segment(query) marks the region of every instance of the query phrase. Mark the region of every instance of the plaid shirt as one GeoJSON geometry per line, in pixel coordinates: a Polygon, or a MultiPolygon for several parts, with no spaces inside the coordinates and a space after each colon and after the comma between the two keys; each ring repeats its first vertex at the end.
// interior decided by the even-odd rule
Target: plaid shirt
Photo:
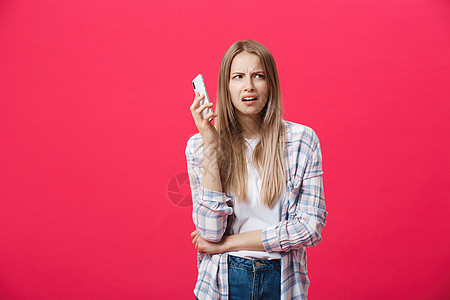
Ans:
{"type": "MultiPolygon", "coordinates": [[[[307,299],[309,282],[306,261],[306,247],[315,246],[321,241],[321,232],[326,223],[327,212],[325,207],[322,176],[322,159],[319,139],[313,130],[306,126],[287,121],[283,121],[286,127],[286,159],[287,185],[286,194],[280,198],[282,209],[281,221],[275,226],[264,228],[262,234],[263,246],[267,252],[281,252],[281,300],[307,299]]],[[[187,162],[193,201],[193,220],[197,230],[204,239],[216,242],[220,241],[223,235],[232,234],[234,195],[230,193],[219,192],[207,189],[201,185],[203,148],[202,138],[199,133],[189,139],[186,150],[187,162]]],[[[194,292],[199,299],[228,299],[228,253],[211,255],[198,253],[198,277],[194,292]]]]}

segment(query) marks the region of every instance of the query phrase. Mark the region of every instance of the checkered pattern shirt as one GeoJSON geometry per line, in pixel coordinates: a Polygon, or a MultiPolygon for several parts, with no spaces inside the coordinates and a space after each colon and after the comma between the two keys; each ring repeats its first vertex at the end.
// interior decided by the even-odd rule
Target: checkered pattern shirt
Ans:
{"type": "MultiPolygon", "coordinates": [[[[321,241],[321,232],[326,223],[327,212],[325,206],[322,175],[322,158],[320,145],[318,137],[312,129],[306,126],[287,121],[283,121],[286,127],[286,156],[287,188],[284,196],[280,198],[282,209],[281,221],[274,226],[264,228],[262,234],[263,245],[266,252],[279,252],[281,256],[281,300],[307,299],[309,281],[307,273],[306,256],[306,247],[315,246],[321,241]]],[[[187,163],[193,202],[193,221],[200,236],[207,240],[216,242],[220,241],[223,235],[232,234],[234,195],[230,193],[219,192],[207,189],[201,185],[203,153],[203,144],[200,134],[196,134],[188,140],[186,150],[187,163]]],[[[200,300],[211,299],[228,299],[228,253],[211,255],[198,253],[198,276],[194,293],[200,300]]]]}

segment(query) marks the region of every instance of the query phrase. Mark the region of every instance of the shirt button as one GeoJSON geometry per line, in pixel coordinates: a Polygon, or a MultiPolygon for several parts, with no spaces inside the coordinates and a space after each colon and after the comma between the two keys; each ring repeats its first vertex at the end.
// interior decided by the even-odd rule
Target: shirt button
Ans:
{"type": "Polygon", "coordinates": [[[255,261],[255,265],[258,269],[261,265],[261,263],[257,261],[256,263],[255,261]]]}

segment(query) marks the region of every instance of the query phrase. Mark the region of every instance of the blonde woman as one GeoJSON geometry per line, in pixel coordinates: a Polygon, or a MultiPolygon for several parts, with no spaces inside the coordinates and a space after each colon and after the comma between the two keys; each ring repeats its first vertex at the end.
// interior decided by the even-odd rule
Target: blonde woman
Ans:
{"type": "Polygon", "coordinates": [[[322,179],[322,164],[320,143],[314,131],[306,126],[282,120],[282,102],[278,75],[274,59],[266,47],[255,40],[236,41],[225,53],[220,67],[217,97],[217,113],[211,112],[203,118],[202,111],[214,104],[198,105],[204,96],[197,93],[190,109],[199,133],[190,138],[187,144],[186,153],[193,203],[193,219],[196,229],[191,235],[193,243],[198,252],[198,277],[194,292],[198,299],[306,299],[309,285],[306,264],[306,247],[315,246],[321,241],[321,232],[326,223],[326,215],[322,179]],[[209,122],[209,118],[216,118],[216,127],[209,122]]]}

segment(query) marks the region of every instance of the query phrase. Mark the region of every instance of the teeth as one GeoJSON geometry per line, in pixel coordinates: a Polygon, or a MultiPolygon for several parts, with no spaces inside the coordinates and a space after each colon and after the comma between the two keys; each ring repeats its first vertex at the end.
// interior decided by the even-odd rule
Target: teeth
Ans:
{"type": "Polygon", "coordinates": [[[257,98],[252,97],[246,97],[242,100],[247,101],[257,100],[255,99],[257,98]]]}

